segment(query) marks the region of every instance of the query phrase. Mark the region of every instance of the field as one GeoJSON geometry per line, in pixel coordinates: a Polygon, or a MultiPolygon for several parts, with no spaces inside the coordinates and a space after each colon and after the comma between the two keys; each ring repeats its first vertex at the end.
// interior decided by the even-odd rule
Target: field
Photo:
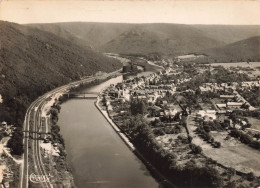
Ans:
{"type": "Polygon", "coordinates": [[[229,133],[225,131],[221,132],[213,131],[210,133],[214,140],[221,143],[221,148],[214,148],[208,143],[202,139],[196,134],[194,133],[196,126],[193,117],[189,116],[188,122],[190,134],[193,138],[192,142],[197,145],[199,145],[202,149],[204,154],[208,157],[227,167],[231,167],[238,171],[245,172],[243,173],[253,172],[255,175],[260,176],[260,151],[254,149],[248,146],[233,138],[226,140],[225,139],[229,133]]]}
{"type": "Polygon", "coordinates": [[[189,144],[186,140],[187,140],[187,135],[185,130],[183,129],[182,128],[182,132],[178,134],[168,134],[161,136],[156,137],[156,140],[162,145],[164,149],[169,151],[175,154],[177,158],[177,164],[181,166],[185,166],[191,159],[195,160],[197,165],[199,166],[203,166],[205,159],[206,158],[201,155],[194,155],[191,151],[189,144]]]}
{"type": "Polygon", "coordinates": [[[221,142],[221,147],[217,149],[213,148],[203,148],[203,153],[207,156],[215,160],[219,163],[228,167],[232,167],[236,170],[247,173],[252,171],[255,175],[260,176],[260,151],[254,149],[246,145],[241,143],[233,138],[232,138],[228,140],[224,140],[226,137],[228,133],[226,132],[217,132],[211,135],[216,139],[214,140],[221,142]]]}
{"type": "Polygon", "coordinates": [[[260,66],[260,62],[248,62],[250,63],[244,62],[235,62],[233,63],[215,63],[210,65],[213,66],[222,66],[226,68],[233,67],[238,67],[236,66],[245,67],[255,68],[260,66]]]}
{"type": "Polygon", "coordinates": [[[250,121],[248,122],[252,124],[252,126],[250,128],[259,130],[260,132],[260,120],[252,117],[248,117],[246,118],[250,121]]]}
{"type": "Polygon", "coordinates": [[[250,63],[244,62],[236,62],[232,63],[215,63],[210,65],[214,67],[217,66],[222,66],[226,68],[234,67],[239,68],[239,67],[246,69],[244,68],[253,69],[249,71],[241,70],[242,73],[245,73],[252,77],[255,77],[260,76],[260,71],[259,66],[260,68],[260,62],[248,62],[250,63]]]}

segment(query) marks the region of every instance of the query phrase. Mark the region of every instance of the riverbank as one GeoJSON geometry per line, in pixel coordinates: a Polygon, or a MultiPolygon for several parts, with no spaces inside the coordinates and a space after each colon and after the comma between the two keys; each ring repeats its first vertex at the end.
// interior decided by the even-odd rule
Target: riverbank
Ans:
{"type": "Polygon", "coordinates": [[[120,69],[112,73],[102,74],[101,78],[93,77],[94,80],[80,83],[75,85],[62,93],[58,93],[52,96],[48,102],[46,103],[42,112],[42,117],[50,119],[47,121],[46,119],[46,126],[50,125],[49,129],[52,135],[51,143],[41,143],[41,148],[43,155],[42,157],[45,158],[44,163],[46,168],[56,176],[52,177],[54,178],[57,186],[61,185],[65,187],[76,187],[75,182],[70,165],[67,159],[67,152],[65,146],[64,139],[60,131],[60,127],[57,123],[59,118],[59,114],[61,109],[61,104],[67,101],[68,99],[65,94],[72,91],[78,91],[83,88],[88,87],[95,86],[93,85],[99,84],[117,76],[122,74],[120,69]]]}
{"type": "MultiPolygon", "coordinates": [[[[41,125],[39,131],[43,131],[49,134],[44,135],[37,135],[44,141],[40,141],[39,146],[39,157],[43,164],[44,172],[46,176],[49,174],[49,179],[45,181],[50,181],[51,184],[55,186],[72,187],[76,187],[70,166],[66,158],[67,154],[65,148],[64,140],[60,132],[60,128],[57,124],[58,119],[58,115],[60,111],[60,104],[65,100],[60,100],[65,93],[69,92],[71,88],[86,84],[92,83],[92,81],[108,79],[114,76],[117,76],[122,69],[113,72],[91,77],[77,81],[71,83],[57,88],[49,92],[42,96],[37,99],[39,102],[41,99],[41,103],[39,106],[35,104],[35,108],[38,112],[39,109],[39,118],[41,125]]],[[[34,165],[28,165],[29,167],[29,174],[38,174],[37,170],[35,170],[34,165]]],[[[28,163],[33,164],[34,160],[32,152],[27,152],[31,155],[28,156],[28,163]]],[[[27,179],[29,181],[29,185],[33,187],[36,186],[35,183],[27,179]]],[[[31,140],[29,140],[29,146],[29,150],[31,147],[31,140]]],[[[29,118],[32,119],[32,117],[29,118]]],[[[22,170],[23,173],[23,167],[22,170]]]]}
{"type": "Polygon", "coordinates": [[[143,163],[150,172],[155,179],[164,187],[164,186],[167,187],[175,188],[177,187],[170,182],[149,162],[145,158],[135,147],[134,145],[125,134],[121,132],[121,130],[111,118],[107,110],[103,110],[102,107],[101,105],[100,107],[100,100],[101,102],[100,94],[97,98],[97,101],[95,102],[94,103],[96,107],[103,116],[111,126],[114,130],[119,136],[127,146],[143,163]]]}
{"type": "Polygon", "coordinates": [[[115,131],[125,143],[129,148],[131,151],[135,151],[135,147],[134,146],[130,141],[121,131],[118,127],[112,120],[109,116],[109,113],[108,115],[107,111],[101,109],[103,108],[99,106],[99,103],[101,100],[99,95],[97,98],[97,102],[96,100],[95,105],[100,112],[112,127],[115,131]]]}
{"type": "Polygon", "coordinates": [[[67,159],[72,169],[72,172],[76,186],[80,188],[90,187],[109,188],[121,187],[130,188],[141,187],[158,188],[158,184],[154,177],[150,175],[150,173],[145,166],[127,146],[118,135],[118,134],[112,127],[96,107],[93,99],[82,100],[78,99],[72,99],[62,104],[58,124],[61,129],[61,133],[65,141],[67,155],[67,159]]]}
{"type": "MultiPolygon", "coordinates": [[[[111,174],[119,174],[115,176],[119,183],[124,183],[126,187],[134,187],[130,185],[132,184],[145,187],[154,187],[154,184],[157,183],[152,176],[143,177],[143,175],[149,173],[148,171],[141,167],[144,163],[144,159],[138,158],[142,160],[138,162],[134,157],[138,156],[135,152],[135,148],[129,140],[112,121],[106,111],[99,107],[100,97],[97,96],[97,99],[93,106],[98,111],[96,111],[99,115],[90,116],[87,121],[88,125],[83,124],[81,128],[77,126],[77,128],[72,126],[67,127],[66,125],[64,128],[64,122],[68,123],[69,121],[66,116],[66,121],[61,120],[63,124],[59,122],[57,123],[63,130],[66,129],[62,134],[67,142],[66,143],[66,151],[68,146],[69,159],[66,157],[65,159],[68,163],[72,167],[75,184],[80,187],[82,187],[84,183],[93,182],[98,184],[104,180],[99,177],[110,178],[101,171],[97,171],[94,176],[88,169],[90,170],[97,167],[95,164],[96,161],[100,164],[107,166],[111,166],[110,170],[114,169],[114,172],[111,174]],[[104,157],[102,153],[95,157],[93,162],[90,163],[94,165],[92,165],[88,164],[84,170],[81,167],[85,165],[85,161],[90,160],[95,153],[100,153],[97,151],[102,144],[95,141],[96,147],[93,146],[94,154],[88,146],[85,150],[86,143],[94,143],[90,140],[97,139],[93,137],[94,135],[101,139],[100,137],[106,135],[104,139],[110,139],[107,137],[111,131],[115,134],[119,135],[119,138],[114,137],[116,136],[111,137],[111,142],[108,143],[112,144],[115,140],[120,140],[121,143],[115,143],[110,147],[115,147],[120,151],[116,151],[110,155],[105,157],[107,160],[103,161],[104,157]],[[99,130],[96,134],[95,126],[90,128],[93,133],[90,132],[84,133],[84,131],[80,131],[80,133],[77,133],[77,139],[73,138],[73,142],[70,138],[78,128],[83,129],[91,125],[91,120],[93,116],[97,117],[102,116],[101,121],[105,121],[112,126],[107,126],[111,130],[103,129],[102,133],[99,130]],[[80,159],[77,159],[77,163],[72,162],[79,152],[74,153],[74,147],[79,148],[83,148],[79,151],[81,152],[80,159]],[[84,178],[79,176],[78,171],[77,173],[79,167],[82,173],[85,171],[88,175],[84,178]],[[132,177],[140,181],[129,183],[123,182],[132,177]],[[111,161],[113,157],[111,156],[119,157],[119,156],[123,157],[121,163],[118,159],[113,160],[114,162],[111,161]],[[127,169],[128,173],[122,172],[120,174],[121,169],[127,169]],[[71,143],[72,141],[74,146],[72,152],[71,143]],[[66,130],[73,128],[71,129],[67,135],[66,130]],[[121,175],[123,179],[118,179],[121,175]],[[83,142],[84,139],[89,140],[83,142]],[[84,151],[88,151],[86,155],[84,151]],[[79,144],[84,142],[84,145],[79,144]],[[77,144],[75,147],[75,141],[77,144]],[[83,159],[82,156],[86,156],[83,159]],[[108,163],[109,158],[110,162],[108,163]],[[132,158],[130,162],[130,158],[132,158]]],[[[94,90],[89,92],[99,93],[108,87],[111,83],[116,82],[121,82],[123,79],[123,75],[118,76],[118,72],[116,74],[110,75],[102,78],[98,78],[91,83],[79,84],[75,85],[72,91],[81,92],[85,87],[90,88],[95,88],[94,90]],[[116,78],[113,77],[117,76],[116,78]]],[[[80,121],[82,115],[78,115],[71,112],[70,116],[74,117],[78,117],[76,122],[74,121],[77,125],[80,121]]],[[[61,102],[67,101],[65,105],[73,103],[74,100],[67,100],[66,97],[61,100],[61,102]]],[[[106,153],[113,152],[114,149],[111,148],[109,152],[104,152],[108,149],[103,148],[101,151],[106,153]]],[[[78,100],[75,100],[78,105],[73,107],[74,111],[79,105],[78,100]]],[[[95,125],[103,125],[97,122],[99,121],[94,121],[95,125]]],[[[82,92],[88,93],[88,91],[84,91],[82,92]]],[[[82,100],[82,104],[85,103],[85,99],[84,102],[82,100]]],[[[95,111],[91,111],[92,114],[95,111]]],[[[113,178],[110,180],[114,180],[113,178]]]]}

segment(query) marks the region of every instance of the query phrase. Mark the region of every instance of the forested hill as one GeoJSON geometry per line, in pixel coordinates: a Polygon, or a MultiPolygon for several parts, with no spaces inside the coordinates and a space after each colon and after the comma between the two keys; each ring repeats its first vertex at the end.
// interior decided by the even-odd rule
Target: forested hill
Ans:
{"type": "Polygon", "coordinates": [[[34,24],[28,25],[31,27],[35,27],[50,32],[67,39],[73,40],[78,43],[84,44],[101,51],[108,52],[113,52],[127,54],[132,54],[137,53],[146,54],[154,53],[172,55],[183,55],[196,52],[199,52],[206,49],[219,47],[252,37],[260,35],[260,26],[237,25],[195,25],[173,24],[162,23],[142,24],[107,23],[70,22],[66,23],[34,24]]]}
{"type": "Polygon", "coordinates": [[[3,99],[3,103],[0,103],[0,121],[4,120],[10,123],[15,123],[21,125],[26,107],[38,96],[60,85],[79,79],[83,76],[94,74],[98,71],[109,72],[113,71],[121,67],[121,63],[115,60],[93,51],[87,47],[76,45],[70,41],[53,34],[30,27],[7,22],[0,21],[0,86],[0,93],[3,99]]]}
{"type": "Polygon", "coordinates": [[[260,60],[260,36],[256,36],[258,37],[254,37],[247,39],[243,40],[220,47],[211,49],[208,49],[201,52],[202,53],[206,55],[214,61],[214,60],[218,60],[218,62],[233,62],[252,61],[259,62],[260,60]]]}

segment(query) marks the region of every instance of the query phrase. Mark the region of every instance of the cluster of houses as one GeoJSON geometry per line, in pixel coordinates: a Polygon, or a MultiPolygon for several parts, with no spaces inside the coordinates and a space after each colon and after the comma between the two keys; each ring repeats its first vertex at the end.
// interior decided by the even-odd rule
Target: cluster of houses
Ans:
{"type": "Polygon", "coordinates": [[[174,84],[169,84],[165,85],[161,84],[160,85],[156,85],[159,81],[159,75],[158,75],[154,73],[147,77],[141,77],[136,79],[123,81],[123,83],[119,85],[112,85],[103,93],[107,96],[111,97],[116,100],[124,102],[125,101],[130,101],[131,98],[146,99],[147,99],[148,102],[155,103],[157,98],[163,97],[165,96],[167,92],[173,93],[177,90],[174,84]]]}
{"type": "Polygon", "coordinates": [[[232,83],[220,83],[222,84],[214,83],[207,83],[201,84],[203,85],[199,87],[199,88],[202,93],[205,92],[215,92],[222,91],[229,92],[227,91],[233,92],[231,91],[236,90],[236,88],[238,85],[238,83],[234,83],[236,82],[232,83]]]}
{"type": "Polygon", "coordinates": [[[259,87],[260,87],[260,80],[256,81],[241,82],[241,84],[240,84],[236,82],[226,83],[217,84],[219,83],[205,83],[201,86],[199,88],[201,92],[207,92],[212,91],[210,92],[225,91],[235,91],[238,86],[241,89],[246,89],[254,87],[254,86],[259,87]]]}
{"type": "MultiPolygon", "coordinates": [[[[219,110],[219,112],[221,112],[225,113],[226,111],[225,112],[226,108],[228,110],[241,108],[242,106],[246,106],[249,111],[252,111],[256,109],[254,107],[250,105],[250,103],[243,98],[236,90],[236,89],[239,85],[238,83],[234,82],[231,83],[223,83],[219,84],[215,83],[205,83],[201,86],[199,88],[202,93],[205,92],[219,92],[230,93],[227,95],[220,95],[221,100],[222,99],[224,99],[228,102],[224,103],[216,104],[219,110]],[[224,112],[223,110],[224,108],[224,112]]],[[[260,83],[259,81],[253,81],[251,82],[242,82],[242,88],[246,88],[250,87],[257,86],[259,87],[260,83]]]]}
{"type": "Polygon", "coordinates": [[[227,102],[225,103],[216,104],[216,105],[219,109],[221,111],[223,109],[229,110],[229,111],[233,109],[238,109],[242,107],[243,106],[247,106],[247,109],[250,111],[252,111],[256,109],[248,103],[237,91],[234,91],[233,94],[235,95],[220,95],[220,98],[223,99],[227,100],[227,102]],[[228,100],[233,100],[229,102],[228,101],[228,100]]]}
{"type": "Polygon", "coordinates": [[[5,165],[1,165],[0,170],[1,170],[0,175],[0,180],[1,182],[0,187],[3,188],[9,188],[10,186],[10,182],[13,181],[13,173],[11,169],[5,165]]]}
{"type": "MultiPolygon", "coordinates": [[[[2,151],[2,147],[0,153],[1,153],[0,166],[0,187],[10,188],[9,187],[9,182],[13,181],[13,173],[10,168],[6,166],[5,161],[6,156],[4,155],[2,155],[3,149],[2,151]]],[[[4,120],[1,124],[0,130],[3,136],[11,136],[14,129],[14,126],[12,125],[7,125],[9,124],[5,121],[4,120]]],[[[2,141],[1,139],[1,143],[2,145],[2,141]]],[[[2,140],[2,137],[1,138],[2,140]]]]}
{"type": "MultiPolygon", "coordinates": [[[[114,110],[111,104],[111,100],[116,101],[122,102],[129,101],[136,98],[139,99],[146,99],[148,103],[155,104],[158,98],[164,98],[168,93],[172,94],[176,92],[176,87],[183,83],[188,82],[193,78],[189,78],[180,76],[179,79],[171,80],[167,80],[167,84],[164,83],[162,79],[163,76],[177,75],[181,72],[169,66],[162,70],[158,74],[154,73],[146,77],[141,77],[130,80],[124,80],[121,84],[115,85],[111,85],[103,94],[103,96],[106,100],[106,106],[108,111],[114,110]]],[[[207,121],[211,121],[216,119],[218,113],[223,113],[232,112],[232,110],[240,108],[243,106],[247,106],[247,109],[251,111],[256,109],[252,106],[236,91],[237,87],[248,88],[256,86],[260,87],[260,81],[252,81],[250,82],[244,82],[240,83],[234,82],[217,84],[219,83],[206,83],[202,84],[199,88],[201,93],[208,92],[225,93],[225,95],[220,95],[220,99],[225,100],[225,103],[221,103],[215,104],[215,110],[201,110],[197,112],[197,116],[202,118],[207,121]]],[[[157,109],[158,114],[155,115],[160,117],[164,116],[175,116],[178,111],[173,108],[169,108],[170,104],[167,104],[167,101],[161,101],[162,106],[158,105],[160,109],[157,109]]]]}
{"type": "Polygon", "coordinates": [[[235,100],[235,102],[229,102],[216,104],[217,109],[215,110],[201,110],[197,112],[197,117],[202,118],[206,121],[212,121],[216,119],[218,113],[219,114],[224,114],[228,112],[232,112],[233,109],[236,109],[241,108],[242,105],[248,105],[248,110],[255,110],[255,108],[250,105],[243,97],[236,92],[234,92],[234,95],[220,95],[220,98],[223,99],[227,100],[230,99],[235,100]]]}
{"type": "Polygon", "coordinates": [[[196,115],[197,115],[198,118],[201,118],[205,121],[212,121],[216,119],[217,117],[216,113],[217,114],[216,110],[199,110],[196,115]]]}
{"type": "Polygon", "coordinates": [[[260,81],[258,80],[259,81],[254,81],[242,82],[241,85],[242,89],[245,89],[255,87],[260,87],[260,81]]]}
{"type": "Polygon", "coordinates": [[[119,84],[115,85],[110,85],[110,87],[103,92],[103,98],[105,102],[108,111],[113,111],[113,108],[111,104],[111,101],[121,102],[122,103],[126,101],[130,101],[132,99],[144,99],[153,106],[156,107],[154,114],[155,117],[161,117],[165,116],[170,117],[174,117],[178,112],[174,107],[168,104],[166,100],[160,100],[160,104],[154,105],[158,98],[163,98],[168,94],[166,93],[172,94],[176,92],[176,86],[174,83],[164,84],[160,83],[161,79],[161,75],[167,74],[167,70],[166,72],[161,72],[157,74],[153,73],[146,77],[141,77],[130,80],[126,80],[119,84]]]}

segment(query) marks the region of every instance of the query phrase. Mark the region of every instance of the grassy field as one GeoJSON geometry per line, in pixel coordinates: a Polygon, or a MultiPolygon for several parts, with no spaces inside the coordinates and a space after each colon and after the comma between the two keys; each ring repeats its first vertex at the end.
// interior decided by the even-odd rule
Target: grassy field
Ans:
{"type": "Polygon", "coordinates": [[[243,173],[253,172],[255,175],[260,176],[260,151],[254,149],[248,146],[233,138],[228,139],[230,140],[225,140],[228,134],[226,131],[220,132],[215,131],[210,133],[214,140],[221,143],[221,148],[214,148],[208,143],[202,139],[196,134],[194,133],[196,126],[193,118],[191,116],[188,120],[189,128],[191,135],[193,138],[192,142],[197,145],[199,145],[202,149],[204,154],[208,157],[227,167],[231,167],[238,171],[245,172],[243,173]]]}
{"type": "Polygon", "coordinates": [[[215,132],[217,133],[212,133],[213,138],[217,141],[221,142],[221,147],[217,149],[213,148],[205,148],[203,151],[205,155],[215,160],[219,163],[228,167],[232,167],[236,170],[247,173],[252,171],[255,175],[260,176],[260,151],[254,149],[232,138],[228,140],[224,140],[226,137],[228,133],[226,132],[215,132]]]}
{"type": "Polygon", "coordinates": [[[248,62],[235,62],[233,63],[215,63],[210,65],[213,66],[222,66],[226,68],[231,67],[235,67],[239,66],[242,67],[246,67],[255,68],[260,66],[260,62],[252,62],[246,63],[248,62]]]}
{"type": "Polygon", "coordinates": [[[248,62],[250,63],[244,62],[236,62],[232,63],[215,63],[210,65],[214,67],[217,66],[222,66],[226,68],[235,67],[248,68],[253,70],[249,71],[241,70],[242,73],[247,73],[249,76],[254,77],[260,76],[260,72],[259,65],[260,67],[260,62],[248,62]]]}
{"type": "Polygon", "coordinates": [[[248,122],[252,124],[251,128],[254,129],[256,129],[260,131],[260,120],[256,118],[251,117],[247,117],[247,119],[250,121],[248,122]]]}

